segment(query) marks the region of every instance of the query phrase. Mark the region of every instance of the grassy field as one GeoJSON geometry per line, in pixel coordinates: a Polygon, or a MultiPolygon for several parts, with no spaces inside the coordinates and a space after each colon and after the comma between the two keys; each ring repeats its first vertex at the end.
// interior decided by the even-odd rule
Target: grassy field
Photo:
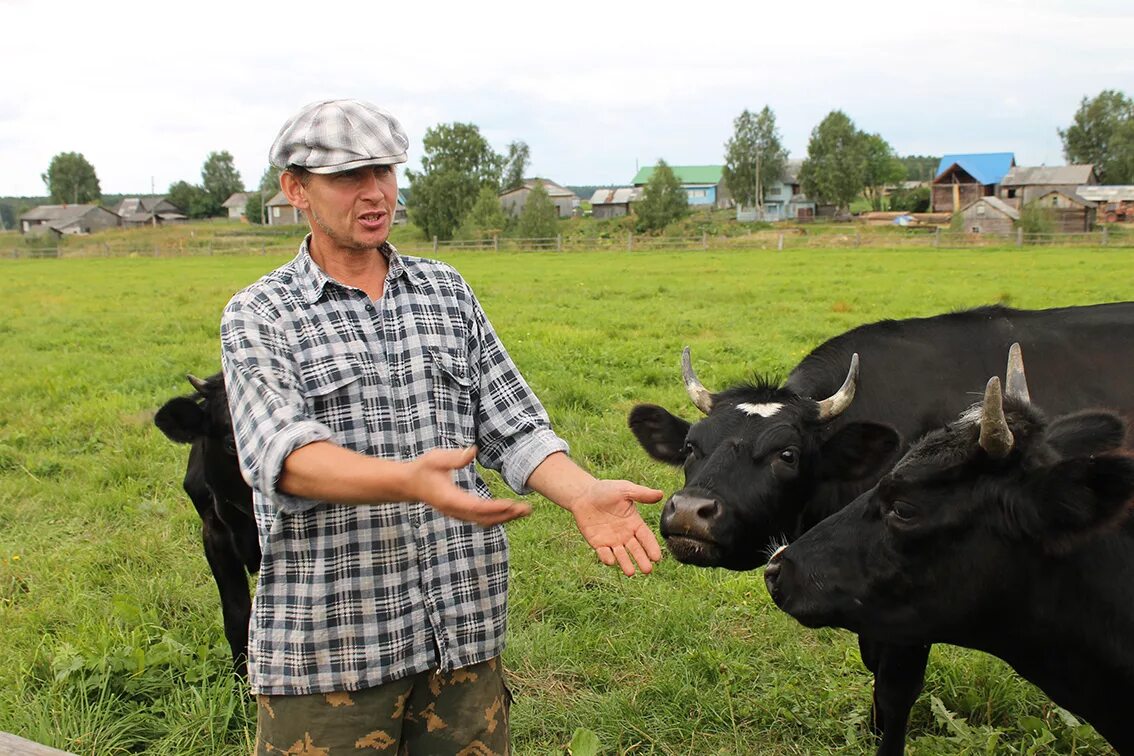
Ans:
{"type": "MultiPolygon", "coordinates": [[[[287,258],[269,255],[210,258],[3,261],[0,296],[5,303],[0,342],[0,729],[78,753],[231,754],[248,752],[253,723],[246,695],[229,676],[218,601],[199,543],[199,522],[180,485],[187,450],[169,443],[150,422],[160,402],[187,389],[184,373],[207,374],[219,368],[218,313],[232,293],[287,258]]],[[[679,473],[647,459],[626,428],[626,414],[639,400],[660,403],[691,419],[696,416],[680,384],[680,347],[691,344],[701,379],[712,388],[760,373],[784,374],[814,345],[852,326],[885,317],[916,316],[987,303],[1040,307],[1134,299],[1134,251],[1014,249],[968,251],[836,250],[534,254],[454,253],[444,257],[469,278],[498,330],[580,462],[598,475],[630,478],[670,491],[681,484],[679,473]]],[[[806,630],[771,605],[759,573],[696,569],[667,558],[650,577],[629,579],[597,563],[563,512],[539,500],[533,517],[508,526],[514,555],[508,661],[514,686],[513,728],[517,754],[562,754],[580,727],[596,735],[603,754],[869,754],[874,750],[865,726],[871,686],[850,633],[806,630]]],[[[1110,753],[1104,742],[997,661],[973,652],[937,647],[912,722],[910,753],[1110,753]]],[[[656,528],[660,505],[643,511],[656,528]]]]}

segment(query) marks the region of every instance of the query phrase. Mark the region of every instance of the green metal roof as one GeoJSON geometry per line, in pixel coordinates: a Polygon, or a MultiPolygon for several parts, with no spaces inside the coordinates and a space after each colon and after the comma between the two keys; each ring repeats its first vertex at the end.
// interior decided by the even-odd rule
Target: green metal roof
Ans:
{"type": "MultiPolygon", "coordinates": [[[[689,166],[683,166],[671,165],[670,168],[674,173],[681,184],[717,184],[722,181],[723,171],[723,166],[719,165],[689,166]]],[[[632,185],[644,185],[648,182],[656,167],[652,166],[640,169],[633,180],[632,185]]]]}

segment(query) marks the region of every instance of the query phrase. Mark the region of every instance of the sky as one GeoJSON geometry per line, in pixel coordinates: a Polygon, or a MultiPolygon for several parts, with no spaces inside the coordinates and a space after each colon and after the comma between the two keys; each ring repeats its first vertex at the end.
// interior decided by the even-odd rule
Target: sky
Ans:
{"type": "Polygon", "coordinates": [[[948,3],[757,2],[511,2],[252,2],[203,0],[187,3],[0,0],[0,196],[44,196],[43,175],[55,153],[80,152],[94,165],[104,194],[162,193],[177,180],[198,183],[208,153],[227,149],[247,186],[256,186],[267,167],[267,152],[282,123],[308,101],[341,97],[366,99],[398,115],[411,140],[409,168],[418,168],[425,130],[442,123],[473,122],[498,152],[517,139],[531,147],[529,174],[567,185],[628,184],[638,169],[663,159],[672,165],[720,164],[737,115],[770,106],[790,158],[805,159],[810,131],[833,109],[843,110],[861,130],[881,134],[900,155],[1011,151],[1021,166],[1064,163],[1058,129],[1069,126],[1082,99],[1114,88],[1134,97],[1134,2],[1127,0],[958,0],[948,3]]]}

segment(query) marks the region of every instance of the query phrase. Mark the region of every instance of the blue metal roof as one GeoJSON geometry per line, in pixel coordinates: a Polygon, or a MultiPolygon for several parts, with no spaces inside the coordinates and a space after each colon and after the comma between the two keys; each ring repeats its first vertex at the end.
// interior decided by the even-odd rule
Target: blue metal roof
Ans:
{"type": "Polygon", "coordinates": [[[938,166],[935,178],[939,176],[954,164],[958,165],[983,185],[999,184],[1015,163],[1013,153],[1009,152],[1002,153],[984,153],[944,155],[938,166]]]}

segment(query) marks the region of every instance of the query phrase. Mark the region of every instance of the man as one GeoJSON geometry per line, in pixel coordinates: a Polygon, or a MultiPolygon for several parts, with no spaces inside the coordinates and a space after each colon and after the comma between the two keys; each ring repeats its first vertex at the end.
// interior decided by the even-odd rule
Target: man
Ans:
{"type": "Polygon", "coordinates": [[[287,199],[307,216],[311,229],[295,259],[233,297],[222,319],[223,364],[242,471],[255,491],[255,510],[263,556],[250,626],[249,681],[259,701],[257,753],[342,753],[357,750],[397,753],[507,753],[509,695],[500,663],[506,620],[507,547],[502,524],[531,512],[524,502],[491,499],[473,464],[474,457],[522,494],[534,489],[571,512],[584,537],[605,564],[648,573],[661,554],[656,538],[637,512],[634,502],[657,502],[662,492],[623,481],[598,481],[572,462],[540,403],[519,374],[465,280],[446,264],[401,255],[388,241],[398,193],[394,165],[405,161],[408,139],[394,116],[363,101],[313,102],[284,124],[269,153],[287,199]]]}

